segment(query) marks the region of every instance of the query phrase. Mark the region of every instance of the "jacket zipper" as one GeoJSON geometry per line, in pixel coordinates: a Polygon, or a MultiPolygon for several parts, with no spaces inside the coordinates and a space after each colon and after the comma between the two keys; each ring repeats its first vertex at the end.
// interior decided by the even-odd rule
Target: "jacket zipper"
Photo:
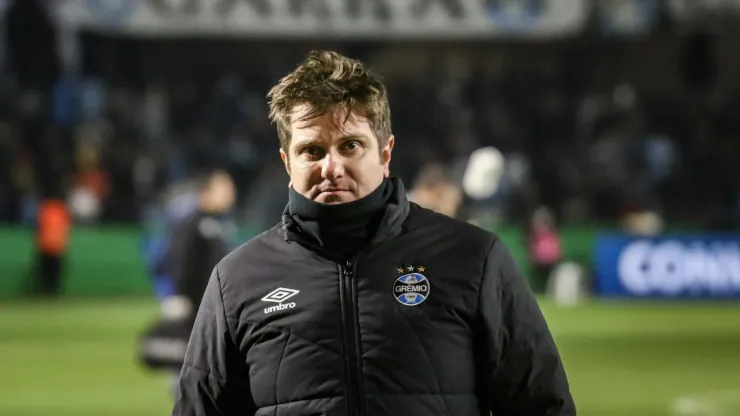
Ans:
{"type": "Polygon", "coordinates": [[[361,401],[359,384],[360,382],[360,373],[358,331],[358,318],[356,313],[355,296],[355,287],[353,263],[349,260],[344,266],[339,265],[342,287],[342,298],[343,320],[345,323],[345,331],[344,344],[345,342],[347,376],[348,398],[348,416],[361,416],[361,401]]]}

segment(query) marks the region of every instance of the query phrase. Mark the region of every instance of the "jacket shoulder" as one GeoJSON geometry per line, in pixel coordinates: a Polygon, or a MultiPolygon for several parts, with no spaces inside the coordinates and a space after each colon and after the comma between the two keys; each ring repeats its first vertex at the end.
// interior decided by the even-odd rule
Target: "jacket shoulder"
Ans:
{"type": "Polygon", "coordinates": [[[225,256],[217,265],[218,273],[222,280],[228,279],[235,274],[243,274],[244,270],[254,267],[259,263],[269,262],[274,256],[279,255],[280,248],[284,243],[280,223],[245,242],[225,256]]]}
{"type": "Polygon", "coordinates": [[[445,236],[453,240],[462,242],[469,247],[475,247],[476,251],[486,252],[498,238],[495,234],[467,222],[452,218],[422,207],[411,202],[411,208],[405,224],[406,232],[413,232],[419,230],[423,230],[426,232],[433,232],[438,235],[445,236]]]}
{"type": "Polygon", "coordinates": [[[247,241],[229,253],[217,264],[215,273],[218,279],[225,312],[227,316],[239,316],[244,305],[254,301],[255,289],[259,284],[262,276],[269,276],[274,274],[275,264],[280,264],[285,257],[285,244],[280,226],[276,226],[247,241]]]}

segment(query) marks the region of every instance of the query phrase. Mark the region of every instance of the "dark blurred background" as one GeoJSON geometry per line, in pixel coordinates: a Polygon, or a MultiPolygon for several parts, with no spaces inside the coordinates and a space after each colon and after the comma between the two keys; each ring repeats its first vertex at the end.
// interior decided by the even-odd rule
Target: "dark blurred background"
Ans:
{"type": "MultiPolygon", "coordinates": [[[[342,36],[247,36],[225,30],[199,37],[182,27],[182,34],[158,36],[152,31],[135,36],[65,22],[64,2],[4,1],[5,16],[0,103],[0,196],[0,219],[12,223],[30,223],[39,199],[54,191],[95,205],[94,214],[73,203],[71,208],[82,220],[103,223],[140,222],[163,191],[202,168],[216,166],[228,169],[237,179],[240,197],[235,214],[240,221],[271,225],[286,196],[275,131],[266,117],[265,92],[312,48],[332,48],[372,64],[384,77],[390,92],[394,131],[399,139],[393,172],[410,184],[421,167],[437,161],[456,168],[476,148],[495,145],[512,164],[504,188],[493,205],[503,221],[518,221],[542,204],[551,207],[562,222],[617,221],[633,211],[653,210],[667,223],[686,223],[723,231],[740,227],[738,75],[740,45],[730,26],[727,34],[712,27],[692,30],[671,18],[667,9],[638,9],[621,14],[612,10],[650,2],[604,1],[616,28],[608,32],[597,13],[589,14],[581,27],[565,27],[548,37],[447,38],[429,35],[433,39],[365,37],[352,41],[341,41],[342,36]]],[[[208,2],[160,2],[173,8],[208,2]]]]}

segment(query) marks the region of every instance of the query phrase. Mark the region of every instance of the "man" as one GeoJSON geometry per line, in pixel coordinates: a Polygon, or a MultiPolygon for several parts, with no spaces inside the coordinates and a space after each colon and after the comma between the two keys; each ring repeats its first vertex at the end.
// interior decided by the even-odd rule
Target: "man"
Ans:
{"type": "Polygon", "coordinates": [[[199,305],[208,282],[208,276],[215,266],[231,249],[234,226],[224,217],[234,203],[235,195],[234,183],[228,173],[218,170],[206,174],[198,180],[198,208],[191,214],[181,220],[175,227],[170,237],[170,248],[167,255],[174,294],[162,300],[162,320],[146,333],[143,340],[141,354],[145,365],[154,368],[172,369],[179,373],[183,361],[185,349],[199,305]]]}
{"type": "Polygon", "coordinates": [[[62,191],[57,191],[42,200],[39,206],[37,217],[36,244],[37,256],[35,290],[43,296],[59,296],[62,291],[62,277],[72,220],[65,202],[62,197],[62,191]]]}
{"type": "Polygon", "coordinates": [[[531,272],[534,278],[531,286],[534,292],[545,293],[549,284],[550,278],[556,268],[562,260],[562,252],[560,238],[558,231],[555,225],[555,220],[553,212],[546,206],[540,206],[533,212],[525,230],[525,235],[527,236],[528,258],[531,268],[531,272]]]}
{"type": "Polygon", "coordinates": [[[455,218],[457,218],[460,209],[463,202],[463,194],[459,185],[454,179],[449,169],[443,165],[435,163],[424,166],[418,174],[413,187],[408,196],[411,201],[424,208],[455,218]]]}
{"type": "Polygon", "coordinates": [[[218,262],[230,252],[234,226],[224,218],[235,202],[235,187],[230,175],[226,171],[217,170],[205,175],[200,179],[198,209],[186,218],[175,228],[170,239],[170,249],[169,258],[171,274],[176,294],[187,301],[187,308],[196,313],[208,281],[204,276],[208,276],[218,262]]]}
{"type": "Polygon", "coordinates": [[[575,410],[559,354],[537,304],[509,254],[495,236],[473,226],[427,210],[407,201],[402,183],[388,176],[394,142],[386,91],[379,78],[360,63],[333,52],[312,52],[296,70],[282,79],[269,93],[271,118],[277,125],[282,160],[290,177],[289,198],[281,223],[232,252],[214,269],[189,342],[173,414],[179,416],[228,415],[329,415],[333,416],[454,415],[575,415],[575,410]]]}

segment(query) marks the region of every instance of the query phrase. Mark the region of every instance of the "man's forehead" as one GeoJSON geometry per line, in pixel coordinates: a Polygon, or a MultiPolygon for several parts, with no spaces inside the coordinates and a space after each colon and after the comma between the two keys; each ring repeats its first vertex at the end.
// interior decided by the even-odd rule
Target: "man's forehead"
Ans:
{"type": "Polygon", "coordinates": [[[304,105],[294,107],[292,116],[291,129],[294,134],[306,139],[321,140],[329,140],[341,137],[359,137],[372,136],[373,134],[366,117],[355,112],[350,113],[348,118],[347,110],[340,108],[331,109],[325,113],[308,120],[300,120],[311,112],[311,108],[304,105]]]}
{"type": "MultiPolygon", "coordinates": [[[[367,123],[368,121],[364,114],[356,108],[351,111],[345,106],[334,106],[329,108],[323,113],[307,121],[311,122],[324,121],[329,121],[340,124],[358,124],[367,123]]],[[[293,107],[290,119],[295,121],[303,119],[316,109],[309,104],[300,104],[293,107]]]]}

